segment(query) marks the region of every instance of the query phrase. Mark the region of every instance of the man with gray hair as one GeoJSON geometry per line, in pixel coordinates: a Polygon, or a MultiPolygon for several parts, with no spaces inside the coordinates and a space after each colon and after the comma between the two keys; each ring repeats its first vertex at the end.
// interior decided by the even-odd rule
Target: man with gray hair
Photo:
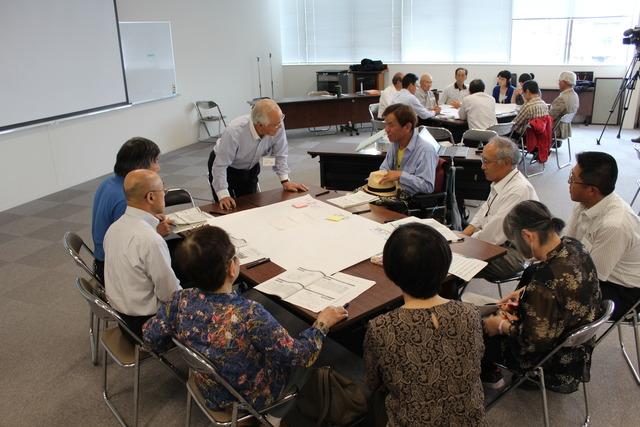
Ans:
{"type": "MultiPolygon", "coordinates": [[[[553,117],[555,123],[559,119],[564,115],[570,113],[577,113],[579,106],[579,98],[574,89],[576,81],[576,74],[570,71],[565,71],[560,74],[558,84],[559,88],[561,92],[557,98],[552,101],[549,114],[553,117]]],[[[557,138],[564,139],[571,137],[571,127],[569,123],[562,123],[559,127],[556,134],[557,138]]]]}
{"type": "Polygon", "coordinates": [[[503,229],[503,223],[504,219],[514,206],[525,200],[538,200],[537,193],[527,178],[519,172],[516,166],[520,159],[520,151],[510,139],[502,137],[493,137],[484,148],[482,156],[482,168],[487,180],[491,181],[491,187],[489,197],[480,207],[468,226],[462,231],[465,234],[496,245],[504,246],[507,251],[506,255],[492,261],[477,276],[490,280],[498,280],[511,277],[523,269],[524,259],[520,253],[509,243],[503,229]]]}
{"type": "Polygon", "coordinates": [[[236,207],[234,197],[256,193],[261,162],[263,166],[271,166],[279,178],[284,190],[293,192],[309,190],[305,185],[291,182],[288,175],[289,169],[287,162],[288,146],[283,122],[284,116],[276,102],[270,99],[263,99],[257,101],[250,115],[242,116],[233,120],[226,128],[214,149],[214,158],[211,170],[212,182],[212,187],[215,192],[214,196],[219,202],[222,209],[228,210],[236,207]]]}

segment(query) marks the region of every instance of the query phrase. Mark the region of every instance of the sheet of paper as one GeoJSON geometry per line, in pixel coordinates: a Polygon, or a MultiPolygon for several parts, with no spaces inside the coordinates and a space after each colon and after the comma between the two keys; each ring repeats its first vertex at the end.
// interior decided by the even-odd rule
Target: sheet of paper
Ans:
{"type": "Polygon", "coordinates": [[[459,254],[453,253],[452,262],[448,272],[466,281],[470,280],[485,267],[489,263],[473,258],[469,258],[459,254]]]}
{"type": "Polygon", "coordinates": [[[396,228],[401,225],[409,223],[416,222],[428,225],[432,227],[442,235],[447,241],[451,242],[455,242],[461,240],[459,236],[447,227],[432,218],[422,219],[415,217],[411,216],[405,218],[388,223],[392,228],[396,228]]]}
{"type": "Polygon", "coordinates": [[[171,213],[165,216],[173,222],[172,231],[175,233],[179,233],[199,227],[207,223],[213,217],[207,213],[202,211],[197,207],[171,213]]]}
{"type": "Polygon", "coordinates": [[[341,208],[346,209],[352,207],[370,203],[374,201],[379,199],[379,197],[362,191],[357,192],[334,198],[328,199],[326,201],[341,208]]]}
{"type": "Polygon", "coordinates": [[[495,106],[496,116],[504,116],[516,114],[517,104],[501,104],[497,103],[495,106]]]}
{"type": "MultiPolygon", "coordinates": [[[[496,117],[506,116],[515,114],[517,109],[517,104],[503,104],[495,103],[495,109],[496,117]]],[[[439,117],[453,119],[459,119],[459,110],[449,105],[441,105],[441,113],[436,116],[439,117]]]]}

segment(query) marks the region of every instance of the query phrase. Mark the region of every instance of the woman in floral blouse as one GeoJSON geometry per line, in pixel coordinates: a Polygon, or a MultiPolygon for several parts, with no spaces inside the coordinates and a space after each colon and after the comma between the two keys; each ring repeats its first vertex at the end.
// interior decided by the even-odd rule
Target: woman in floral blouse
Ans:
{"type": "MultiPolygon", "coordinates": [[[[235,249],[225,231],[216,227],[205,226],[195,231],[184,240],[176,254],[180,267],[198,287],[176,291],[171,300],[160,307],[155,317],[151,318],[143,327],[143,339],[154,348],[162,349],[169,345],[172,337],[206,355],[217,369],[218,373],[259,410],[271,404],[280,396],[288,382],[293,367],[310,367],[318,357],[329,328],[348,316],[344,308],[329,307],[321,312],[313,326],[303,331],[297,339],[292,338],[286,331],[261,304],[244,298],[232,291],[232,286],[239,273],[239,262],[235,254],[235,249]]],[[[235,400],[223,387],[218,385],[208,375],[196,374],[195,381],[206,400],[208,407],[214,410],[224,410],[235,400]]]]}
{"type": "MultiPolygon", "coordinates": [[[[559,233],[565,225],[563,221],[552,216],[546,206],[539,202],[528,200],[520,203],[514,207],[504,220],[504,231],[508,238],[526,258],[533,257],[541,262],[530,265],[524,272],[516,291],[499,302],[502,308],[498,313],[483,319],[484,330],[488,337],[485,341],[486,351],[482,368],[483,380],[490,387],[499,388],[503,382],[494,362],[502,363],[511,368],[531,368],[570,332],[580,326],[594,321],[601,313],[601,294],[595,266],[590,257],[580,242],[568,237],[559,238],[559,233]]],[[[546,388],[559,392],[568,393],[575,391],[584,376],[588,376],[593,342],[589,342],[584,345],[574,348],[561,349],[544,366],[546,388]]]]}

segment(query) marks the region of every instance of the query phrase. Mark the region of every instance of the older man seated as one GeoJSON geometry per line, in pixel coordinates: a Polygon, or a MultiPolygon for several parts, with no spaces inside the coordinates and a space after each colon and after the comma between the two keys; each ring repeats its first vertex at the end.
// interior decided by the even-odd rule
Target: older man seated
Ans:
{"type": "Polygon", "coordinates": [[[491,189],[488,198],[480,207],[468,226],[462,231],[465,234],[493,244],[504,246],[507,251],[506,255],[490,262],[481,272],[478,276],[490,280],[498,280],[511,277],[524,269],[524,258],[509,242],[503,230],[503,223],[504,219],[514,206],[525,200],[538,200],[537,193],[526,177],[520,173],[516,167],[520,158],[520,151],[510,139],[502,137],[493,137],[484,149],[482,156],[482,166],[486,179],[491,181],[491,189]]]}
{"type": "MultiPolygon", "coordinates": [[[[555,121],[559,120],[563,115],[570,113],[577,113],[579,106],[579,99],[578,94],[574,91],[574,86],[576,82],[576,77],[575,73],[568,71],[560,73],[558,85],[561,92],[557,98],[552,101],[549,112],[555,121]]],[[[571,125],[568,123],[562,123],[558,128],[556,135],[557,138],[564,139],[571,137],[571,125]]]]}
{"type": "Polygon", "coordinates": [[[424,105],[423,106],[415,95],[417,90],[416,83],[418,79],[416,75],[412,73],[407,73],[402,80],[402,88],[396,95],[393,102],[396,103],[404,104],[412,108],[419,119],[423,121],[427,119],[435,116],[435,112],[427,109],[424,105]]]}

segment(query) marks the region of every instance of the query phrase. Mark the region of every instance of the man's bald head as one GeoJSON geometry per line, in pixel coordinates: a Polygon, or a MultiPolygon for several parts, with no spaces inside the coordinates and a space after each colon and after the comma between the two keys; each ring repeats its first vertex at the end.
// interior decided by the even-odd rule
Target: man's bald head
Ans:
{"type": "Polygon", "coordinates": [[[276,117],[277,118],[281,116],[281,110],[277,103],[271,99],[261,99],[256,102],[251,112],[251,119],[254,124],[269,124],[272,118],[276,117]]]}
{"type": "Polygon", "coordinates": [[[420,87],[426,92],[427,91],[431,89],[433,81],[432,82],[432,77],[430,74],[426,73],[422,75],[421,76],[419,82],[420,87]]]}
{"type": "Polygon", "coordinates": [[[146,202],[146,195],[150,192],[159,192],[163,190],[162,180],[156,172],[148,169],[136,169],[127,174],[124,181],[124,188],[125,194],[128,204],[132,206],[141,204],[146,202]]]}

